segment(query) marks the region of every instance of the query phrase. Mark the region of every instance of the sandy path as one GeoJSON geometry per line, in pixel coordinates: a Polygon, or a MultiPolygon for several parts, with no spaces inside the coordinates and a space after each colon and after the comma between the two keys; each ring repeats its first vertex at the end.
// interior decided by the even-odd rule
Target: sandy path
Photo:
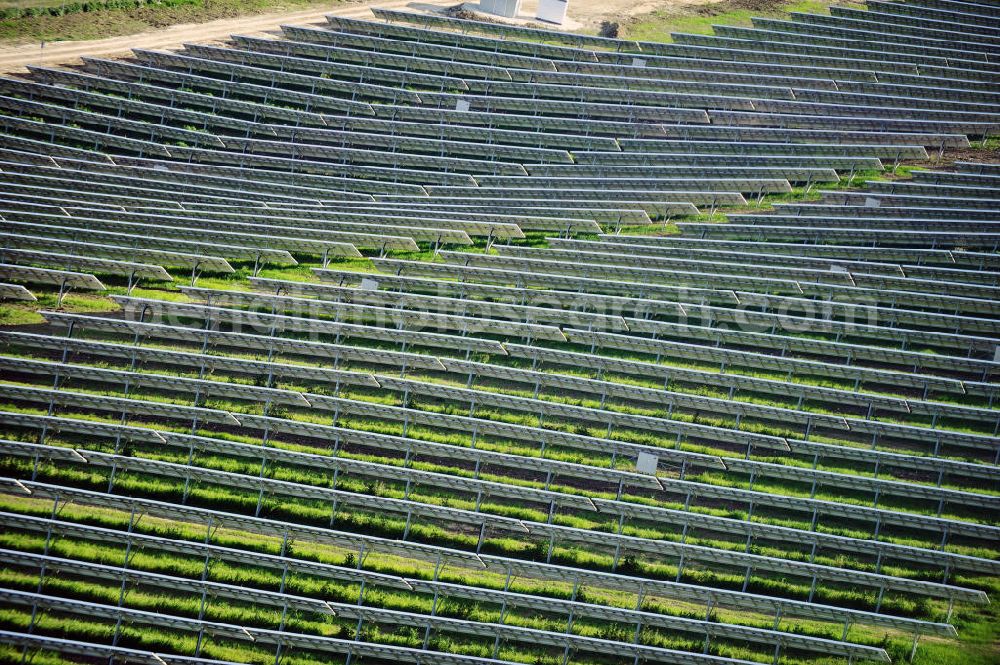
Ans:
{"type": "MultiPolygon", "coordinates": [[[[323,15],[334,14],[363,18],[371,17],[369,6],[401,9],[422,10],[456,5],[455,0],[358,0],[330,8],[293,12],[278,12],[192,24],[180,24],[157,30],[131,35],[95,40],[51,42],[42,47],[36,43],[0,47],[0,72],[6,73],[24,71],[27,64],[53,65],[78,63],[81,56],[116,57],[128,55],[131,48],[165,49],[179,47],[185,42],[209,43],[225,40],[232,34],[252,35],[274,30],[281,24],[325,23],[323,15]]],[[[666,7],[679,8],[687,5],[708,4],[714,0],[572,0],[570,4],[568,29],[597,26],[603,19],[615,19],[642,14],[666,7]]],[[[537,5],[537,0],[524,0],[520,18],[532,18],[537,5]]]]}

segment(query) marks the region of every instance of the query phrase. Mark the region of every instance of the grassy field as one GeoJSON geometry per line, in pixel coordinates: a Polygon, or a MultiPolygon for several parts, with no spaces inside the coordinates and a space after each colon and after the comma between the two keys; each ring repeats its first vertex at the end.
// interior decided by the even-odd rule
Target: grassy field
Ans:
{"type": "Polygon", "coordinates": [[[830,0],[793,0],[789,2],[778,0],[722,0],[696,8],[687,6],[677,9],[664,9],[642,16],[626,20],[621,24],[622,36],[631,39],[643,41],[672,42],[671,33],[712,34],[712,25],[750,26],[752,17],[785,18],[789,12],[797,12],[827,14],[830,4],[852,4],[853,0],[835,3],[830,0]]]}
{"type": "MultiPolygon", "coordinates": [[[[137,7],[110,9],[101,8],[94,11],[77,11],[60,15],[43,14],[0,19],[0,43],[19,43],[44,41],[87,40],[136,34],[185,23],[199,23],[221,19],[229,19],[270,12],[297,11],[312,9],[334,9],[340,0],[140,0],[148,3],[137,7]]],[[[7,4],[0,4],[0,17],[5,9],[16,7],[59,8],[62,0],[22,0],[6,0],[7,4]]]]}

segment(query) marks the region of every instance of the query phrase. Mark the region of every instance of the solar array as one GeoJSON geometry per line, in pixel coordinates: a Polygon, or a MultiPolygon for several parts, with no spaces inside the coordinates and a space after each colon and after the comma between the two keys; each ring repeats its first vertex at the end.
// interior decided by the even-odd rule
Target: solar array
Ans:
{"type": "Polygon", "coordinates": [[[129,60],[86,59],[76,68],[30,67],[29,75],[0,78],[0,301],[36,325],[0,327],[0,589],[2,658],[46,655],[60,662],[405,662],[425,665],[659,663],[937,662],[996,616],[989,597],[1000,585],[1000,166],[988,162],[1000,133],[1000,6],[966,0],[869,1],[866,9],[840,7],[655,43],[380,9],[368,20],[331,16],[323,26],[282,26],[280,39],[235,35],[226,46],[188,44],[175,52],[136,49],[129,60]]]}

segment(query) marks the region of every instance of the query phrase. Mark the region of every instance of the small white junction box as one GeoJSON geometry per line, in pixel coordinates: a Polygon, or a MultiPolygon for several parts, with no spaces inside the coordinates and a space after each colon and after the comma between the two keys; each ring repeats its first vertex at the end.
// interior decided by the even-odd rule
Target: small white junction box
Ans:
{"type": "Polygon", "coordinates": [[[547,22],[559,25],[563,24],[566,18],[568,6],[568,0],[539,0],[536,16],[538,20],[547,22]]]}
{"type": "Polygon", "coordinates": [[[481,0],[479,4],[480,11],[508,18],[516,18],[520,10],[520,0],[481,0]]]}
{"type": "Polygon", "coordinates": [[[652,454],[644,452],[639,452],[637,457],[636,466],[637,473],[656,475],[658,467],[659,458],[652,454]]]}

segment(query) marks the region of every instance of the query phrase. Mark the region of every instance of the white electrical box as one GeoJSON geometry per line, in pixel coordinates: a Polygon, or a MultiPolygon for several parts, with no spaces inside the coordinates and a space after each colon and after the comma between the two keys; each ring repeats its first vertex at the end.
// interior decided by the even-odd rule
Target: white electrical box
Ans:
{"type": "Polygon", "coordinates": [[[650,453],[640,452],[637,457],[636,466],[637,473],[656,475],[659,459],[658,457],[650,453]]]}
{"type": "Polygon", "coordinates": [[[536,18],[541,21],[562,25],[566,18],[568,6],[568,0],[539,0],[536,18]]]}
{"type": "Polygon", "coordinates": [[[362,278],[360,285],[360,288],[364,290],[378,290],[379,284],[377,280],[365,277],[367,278],[362,278]]]}
{"type": "Polygon", "coordinates": [[[520,0],[481,0],[479,4],[480,11],[508,18],[515,18],[518,14],[520,10],[520,0]]]}

